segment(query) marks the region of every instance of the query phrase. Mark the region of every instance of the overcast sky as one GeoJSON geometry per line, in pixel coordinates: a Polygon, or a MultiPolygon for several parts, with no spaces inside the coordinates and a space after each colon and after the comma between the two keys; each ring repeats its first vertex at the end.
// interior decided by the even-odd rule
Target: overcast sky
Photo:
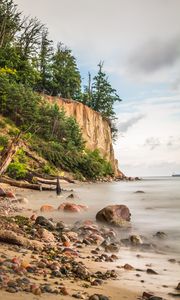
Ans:
{"type": "Polygon", "coordinates": [[[55,42],[60,41],[70,47],[77,59],[79,68],[85,81],[89,70],[95,74],[99,60],[103,60],[105,69],[113,86],[124,101],[115,106],[118,118],[117,123],[119,130],[119,135],[115,147],[116,156],[119,161],[120,169],[129,176],[138,175],[170,175],[174,172],[180,172],[180,19],[179,15],[180,9],[180,0],[69,0],[15,0],[19,7],[27,15],[36,16],[49,27],[50,36],[55,42]]]}

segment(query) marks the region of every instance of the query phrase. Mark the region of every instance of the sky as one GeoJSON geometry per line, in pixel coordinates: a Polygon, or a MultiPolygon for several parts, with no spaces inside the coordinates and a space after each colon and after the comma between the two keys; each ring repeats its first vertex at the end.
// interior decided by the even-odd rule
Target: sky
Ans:
{"type": "Polygon", "coordinates": [[[117,91],[123,101],[115,105],[115,109],[117,116],[118,138],[114,146],[116,157],[119,161],[119,168],[128,176],[137,176],[170,175],[174,173],[180,173],[180,19],[179,15],[180,9],[180,0],[68,0],[14,0],[25,15],[35,16],[48,26],[51,38],[56,42],[60,41],[72,49],[77,60],[79,68],[85,83],[88,71],[95,75],[97,71],[97,65],[100,61],[104,61],[104,69],[107,74],[112,85],[117,91]]]}

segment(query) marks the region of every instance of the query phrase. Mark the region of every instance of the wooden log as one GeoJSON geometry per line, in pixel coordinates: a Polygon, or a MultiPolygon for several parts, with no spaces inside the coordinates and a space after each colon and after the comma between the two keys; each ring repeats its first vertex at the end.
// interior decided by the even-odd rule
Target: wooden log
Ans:
{"type": "Polygon", "coordinates": [[[20,188],[24,188],[38,190],[44,190],[48,191],[55,190],[55,187],[50,186],[48,187],[49,186],[44,186],[41,184],[34,184],[26,182],[19,181],[8,178],[2,177],[0,177],[0,182],[9,184],[10,185],[15,186],[20,188]]]}
{"type": "MultiPolygon", "coordinates": [[[[37,172],[29,170],[31,173],[31,174],[35,176],[38,181],[42,181],[41,182],[46,184],[46,182],[44,181],[52,180],[52,182],[56,182],[57,184],[57,174],[56,176],[54,175],[43,174],[43,175],[37,172]]],[[[64,180],[70,183],[74,183],[76,182],[68,177],[64,176],[59,176],[59,180],[60,179],[64,180]]]]}

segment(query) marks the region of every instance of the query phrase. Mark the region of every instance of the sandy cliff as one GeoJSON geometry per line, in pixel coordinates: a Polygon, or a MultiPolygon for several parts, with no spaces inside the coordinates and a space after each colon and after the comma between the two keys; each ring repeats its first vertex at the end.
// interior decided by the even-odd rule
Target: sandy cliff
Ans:
{"type": "Polygon", "coordinates": [[[56,103],[61,108],[63,107],[67,115],[75,117],[75,118],[79,125],[82,130],[84,140],[86,141],[86,145],[88,149],[93,150],[98,148],[103,157],[110,161],[114,170],[116,176],[120,176],[122,174],[118,169],[118,163],[114,156],[114,152],[112,142],[110,127],[107,121],[103,118],[102,118],[101,114],[93,110],[87,106],[79,102],[67,99],[63,99],[58,97],[47,96],[48,101],[52,103],[56,103]]]}

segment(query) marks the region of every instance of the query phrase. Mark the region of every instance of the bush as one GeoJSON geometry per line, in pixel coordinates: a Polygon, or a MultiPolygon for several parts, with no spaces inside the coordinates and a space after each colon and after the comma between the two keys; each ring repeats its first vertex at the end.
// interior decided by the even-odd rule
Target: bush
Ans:
{"type": "Polygon", "coordinates": [[[7,137],[3,135],[0,135],[0,147],[2,147],[3,148],[8,146],[9,141],[7,137]]]}
{"type": "Polygon", "coordinates": [[[24,179],[27,175],[28,172],[26,168],[26,165],[17,161],[10,163],[10,165],[8,167],[7,172],[10,177],[17,179],[24,179]]]}

